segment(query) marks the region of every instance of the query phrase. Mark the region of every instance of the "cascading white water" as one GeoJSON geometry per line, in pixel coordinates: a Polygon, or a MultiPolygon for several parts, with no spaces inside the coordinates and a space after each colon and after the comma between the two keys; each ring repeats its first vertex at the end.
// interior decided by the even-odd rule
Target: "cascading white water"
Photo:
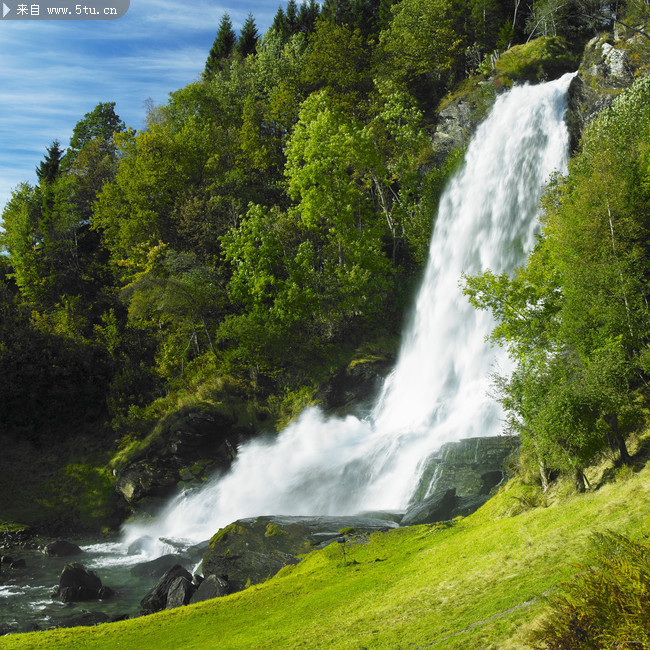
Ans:
{"type": "Polygon", "coordinates": [[[255,440],[242,447],[231,470],[196,492],[179,496],[152,525],[128,527],[127,540],[143,534],[158,538],[206,539],[223,526],[239,518],[274,514],[301,515],[350,514],[369,509],[403,509],[417,482],[420,462],[444,442],[468,437],[499,434],[501,410],[487,395],[491,372],[508,369],[504,354],[484,341],[495,324],[488,314],[473,310],[459,288],[462,273],[472,274],[488,268],[496,272],[508,272],[523,263],[534,242],[537,229],[536,211],[541,192],[551,172],[567,167],[568,134],[564,123],[567,91],[572,75],[566,75],[559,80],[536,86],[517,87],[498,98],[488,119],[479,127],[469,146],[463,168],[450,183],[441,200],[431,244],[428,266],[395,368],[387,380],[371,414],[367,420],[327,418],[317,409],[309,409],[293,424],[272,440],[255,440]]]}

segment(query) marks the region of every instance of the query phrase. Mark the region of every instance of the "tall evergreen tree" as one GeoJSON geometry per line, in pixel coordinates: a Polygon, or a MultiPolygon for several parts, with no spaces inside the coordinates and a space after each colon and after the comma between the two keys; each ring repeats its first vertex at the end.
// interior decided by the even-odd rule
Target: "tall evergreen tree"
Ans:
{"type": "Polygon", "coordinates": [[[287,6],[286,13],[285,11],[288,32],[290,36],[297,33],[299,27],[298,20],[298,6],[296,0],[289,0],[287,6]]]}
{"type": "Polygon", "coordinates": [[[250,12],[243,26],[237,45],[238,50],[242,57],[244,58],[251,54],[253,54],[257,51],[258,34],[253,15],[250,12]]]}
{"type": "Polygon", "coordinates": [[[230,56],[236,44],[236,37],[229,14],[227,13],[222,17],[216,37],[206,62],[204,73],[204,77],[209,77],[213,75],[220,69],[222,61],[230,56]]]}
{"type": "Polygon", "coordinates": [[[288,31],[287,18],[283,9],[282,6],[279,6],[271,26],[271,29],[282,38],[283,41],[288,38],[289,33],[288,31]]]}
{"type": "Polygon", "coordinates": [[[303,0],[298,13],[298,31],[308,34],[312,33],[314,30],[316,21],[320,14],[320,7],[316,1],[317,0],[309,0],[309,3],[303,0]]]}
{"type": "Polygon", "coordinates": [[[338,25],[345,24],[349,25],[354,23],[353,18],[353,11],[352,0],[325,0],[322,5],[321,14],[322,18],[338,25]]]}
{"type": "Polygon", "coordinates": [[[38,179],[41,184],[45,183],[50,184],[54,181],[59,174],[62,156],[64,152],[61,148],[59,140],[54,140],[52,144],[47,148],[45,157],[36,169],[36,174],[38,179]]]}

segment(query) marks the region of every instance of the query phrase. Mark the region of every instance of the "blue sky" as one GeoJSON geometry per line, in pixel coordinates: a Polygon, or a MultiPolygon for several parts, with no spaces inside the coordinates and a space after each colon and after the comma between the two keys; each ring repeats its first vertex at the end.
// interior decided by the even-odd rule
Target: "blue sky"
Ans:
{"type": "Polygon", "coordinates": [[[116,101],[116,112],[130,127],[142,128],[145,115],[145,102],[149,97],[157,104],[164,103],[169,93],[197,79],[202,71],[223,14],[229,13],[235,30],[239,30],[249,12],[253,13],[260,35],[268,29],[280,4],[286,6],[285,0],[226,0],[220,1],[196,0],[188,4],[169,0],[132,0],[127,14],[116,21],[0,21],[0,211],[10,197],[12,189],[22,181],[35,182],[35,168],[42,159],[47,146],[56,138],[66,147],[76,122],[100,102],[116,101]]]}

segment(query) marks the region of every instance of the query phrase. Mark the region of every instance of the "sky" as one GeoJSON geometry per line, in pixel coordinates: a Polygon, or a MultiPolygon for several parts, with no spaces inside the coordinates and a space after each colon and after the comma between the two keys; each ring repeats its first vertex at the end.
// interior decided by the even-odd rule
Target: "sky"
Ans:
{"type": "Polygon", "coordinates": [[[36,183],[35,170],[50,144],[56,139],[66,148],[76,123],[100,102],[116,101],[116,111],[126,125],[141,130],[146,114],[145,104],[149,98],[156,104],[165,103],[169,93],[185,86],[200,76],[223,14],[229,13],[235,31],[239,31],[249,13],[253,14],[259,33],[263,34],[269,27],[280,4],[286,6],[285,0],[198,0],[188,3],[165,0],[131,0],[127,14],[117,20],[95,21],[0,20],[0,212],[11,195],[11,190],[24,181],[36,183]]]}

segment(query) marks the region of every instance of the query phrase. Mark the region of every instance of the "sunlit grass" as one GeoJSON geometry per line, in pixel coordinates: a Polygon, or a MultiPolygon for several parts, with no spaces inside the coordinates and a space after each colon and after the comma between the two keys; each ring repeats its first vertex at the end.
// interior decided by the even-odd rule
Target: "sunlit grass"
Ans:
{"type": "Polygon", "coordinates": [[[346,647],[526,648],[526,637],[546,608],[543,596],[552,591],[559,581],[572,575],[573,564],[581,560],[593,532],[609,529],[633,536],[640,534],[647,519],[650,490],[650,469],[643,468],[584,495],[571,495],[542,506],[528,508],[512,517],[514,498],[522,489],[512,482],[471,518],[456,520],[452,526],[416,526],[373,535],[365,542],[347,545],[345,562],[338,543],[307,556],[298,566],[285,569],[272,580],[227,597],[142,618],[90,628],[81,628],[7,637],[0,640],[0,647],[77,648],[185,648],[346,647]]]}

